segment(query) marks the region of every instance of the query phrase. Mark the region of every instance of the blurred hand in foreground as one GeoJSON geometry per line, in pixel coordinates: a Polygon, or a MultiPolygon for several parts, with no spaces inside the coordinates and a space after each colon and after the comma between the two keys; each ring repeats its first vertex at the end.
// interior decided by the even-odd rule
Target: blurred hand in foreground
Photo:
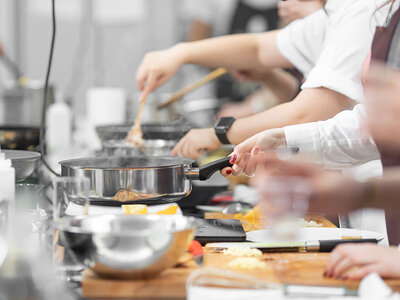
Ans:
{"type": "Polygon", "coordinates": [[[338,213],[345,213],[363,207],[365,196],[365,186],[361,183],[350,178],[338,172],[324,170],[316,166],[302,162],[292,161],[283,161],[271,155],[262,155],[256,162],[258,166],[256,174],[256,178],[260,185],[267,181],[269,176],[293,176],[307,179],[311,188],[308,209],[312,213],[322,213],[330,215],[334,215],[338,213]]]}
{"type": "Polygon", "coordinates": [[[377,144],[393,150],[400,150],[400,137],[396,134],[400,126],[400,71],[395,71],[379,65],[372,65],[368,74],[366,85],[365,83],[366,104],[368,116],[366,122],[366,127],[373,137],[377,144]]]}
{"type": "Polygon", "coordinates": [[[373,244],[349,244],[337,246],[330,256],[324,276],[349,280],[359,280],[374,272],[384,278],[400,278],[400,251],[395,247],[384,247],[373,244]]]}

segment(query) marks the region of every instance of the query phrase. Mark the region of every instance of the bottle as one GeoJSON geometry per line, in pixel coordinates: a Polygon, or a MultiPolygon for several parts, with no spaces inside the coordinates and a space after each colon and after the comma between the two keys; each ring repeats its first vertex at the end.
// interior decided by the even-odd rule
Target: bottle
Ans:
{"type": "Polygon", "coordinates": [[[55,99],[55,103],[51,105],[48,109],[46,119],[47,129],[46,136],[46,140],[49,154],[62,153],[67,149],[71,148],[72,134],[72,112],[70,108],[66,103],[62,94],[57,94],[55,99]]]}
{"type": "Polygon", "coordinates": [[[10,159],[6,159],[5,154],[1,152],[0,148],[0,233],[5,236],[8,236],[13,226],[12,226],[11,222],[13,222],[15,215],[15,170],[12,166],[12,163],[10,159]]]}

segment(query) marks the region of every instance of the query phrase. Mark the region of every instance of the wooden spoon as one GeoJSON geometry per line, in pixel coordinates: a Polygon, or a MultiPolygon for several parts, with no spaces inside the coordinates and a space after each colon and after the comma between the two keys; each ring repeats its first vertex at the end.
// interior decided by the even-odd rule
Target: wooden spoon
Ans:
{"type": "Polygon", "coordinates": [[[209,82],[227,73],[228,71],[224,68],[218,68],[212,72],[207,75],[197,82],[189,86],[178,91],[174,94],[167,100],[159,105],[158,104],[158,109],[161,109],[166,107],[177,101],[182,98],[185,94],[189,93],[209,82]]]}
{"type": "Polygon", "coordinates": [[[126,140],[126,142],[132,144],[137,147],[141,146],[144,143],[143,136],[141,128],[141,120],[143,109],[144,109],[147,98],[145,98],[141,101],[138,113],[135,120],[134,124],[128,134],[126,140]]]}

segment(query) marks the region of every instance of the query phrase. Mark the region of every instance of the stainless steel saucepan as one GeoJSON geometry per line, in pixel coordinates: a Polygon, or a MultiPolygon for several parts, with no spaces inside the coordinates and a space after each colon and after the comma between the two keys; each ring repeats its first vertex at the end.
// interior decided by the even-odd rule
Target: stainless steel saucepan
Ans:
{"type": "Polygon", "coordinates": [[[85,176],[89,178],[91,182],[91,192],[90,196],[92,203],[108,205],[135,203],[156,204],[178,201],[188,195],[192,190],[191,180],[199,180],[203,181],[208,179],[216,172],[226,167],[232,166],[229,161],[230,156],[210,163],[199,168],[193,168],[193,160],[176,157],[141,157],[133,156],[131,157],[101,157],[74,159],[60,162],[62,174],[62,176],[85,176]]]}

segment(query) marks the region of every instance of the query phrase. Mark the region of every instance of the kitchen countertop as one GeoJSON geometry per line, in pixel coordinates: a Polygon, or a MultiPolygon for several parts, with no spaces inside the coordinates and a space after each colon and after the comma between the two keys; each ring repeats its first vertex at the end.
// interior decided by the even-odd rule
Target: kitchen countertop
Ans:
{"type": "MultiPolygon", "coordinates": [[[[84,273],[82,287],[82,293],[85,298],[92,299],[121,299],[125,298],[136,299],[158,299],[162,300],[171,299],[186,299],[186,279],[192,272],[200,268],[193,261],[189,261],[178,266],[167,270],[157,277],[149,280],[112,280],[99,278],[88,269],[84,273]]],[[[352,289],[356,289],[359,285],[359,281],[344,281],[332,279],[327,279],[322,276],[330,253],[264,253],[263,260],[267,262],[267,269],[258,270],[240,271],[258,278],[275,282],[298,284],[327,285],[325,286],[345,286],[352,289]]],[[[204,256],[204,266],[216,267],[222,269],[227,269],[227,265],[234,257],[224,255],[219,253],[205,251],[204,256]]],[[[334,227],[336,226],[324,217],[316,215],[310,215],[305,219],[313,220],[323,225],[323,227],[334,227]]],[[[388,280],[387,282],[395,291],[400,291],[400,280],[388,280]]],[[[259,224],[250,225],[243,222],[246,231],[258,230],[264,227],[259,224]]],[[[206,213],[206,218],[219,218],[224,217],[229,218],[229,216],[223,216],[219,213],[206,213]]]]}

